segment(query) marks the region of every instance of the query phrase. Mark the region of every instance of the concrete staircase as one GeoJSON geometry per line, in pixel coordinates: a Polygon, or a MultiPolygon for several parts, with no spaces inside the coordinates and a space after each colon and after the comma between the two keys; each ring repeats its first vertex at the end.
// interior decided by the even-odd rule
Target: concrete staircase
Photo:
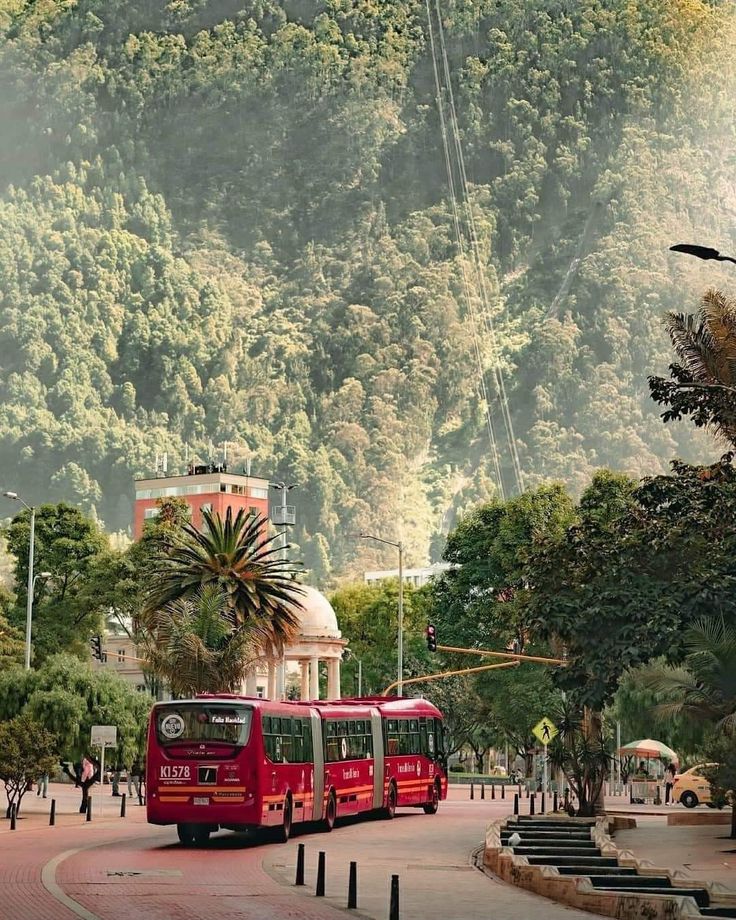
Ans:
{"type": "Polygon", "coordinates": [[[646,896],[656,895],[689,897],[694,899],[703,917],[720,918],[736,918],[736,908],[711,906],[708,889],[702,888],[677,887],[667,876],[640,874],[635,868],[619,865],[616,857],[603,855],[592,836],[595,821],[538,818],[521,816],[518,820],[510,821],[500,829],[501,845],[511,849],[515,855],[524,856],[530,865],[554,866],[560,875],[586,877],[595,889],[619,893],[624,892],[646,896]],[[515,832],[521,839],[513,847],[509,841],[515,832]]]}

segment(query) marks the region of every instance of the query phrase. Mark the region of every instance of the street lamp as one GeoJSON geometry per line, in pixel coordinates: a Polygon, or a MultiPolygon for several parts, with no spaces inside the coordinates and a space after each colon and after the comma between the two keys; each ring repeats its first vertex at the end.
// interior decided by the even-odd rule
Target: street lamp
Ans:
{"type": "Polygon", "coordinates": [[[35,585],[33,573],[35,544],[35,507],[28,505],[16,492],[6,491],[2,494],[9,499],[19,501],[30,513],[30,530],[28,576],[27,589],[26,631],[25,654],[25,670],[30,670],[31,648],[31,637],[33,594],[35,585]]]}
{"type": "Polygon", "coordinates": [[[362,539],[369,539],[383,544],[392,546],[398,549],[399,565],[398,621],[398,663],[397,686],[397,694],[399,697],[403,695],[403,543],[384,539],[374,535],[360,532],[359,537],[362,539]]]}
{"type": "Polygon", "coordinates": [[[362,697],[362,660],[358,658],[350,648],[346,647],[344,650],[343,655],[348,659],[352,659],[356,661],[358,666],[358,672],[357,676],[358,680],[358,698],[362,697]]]}

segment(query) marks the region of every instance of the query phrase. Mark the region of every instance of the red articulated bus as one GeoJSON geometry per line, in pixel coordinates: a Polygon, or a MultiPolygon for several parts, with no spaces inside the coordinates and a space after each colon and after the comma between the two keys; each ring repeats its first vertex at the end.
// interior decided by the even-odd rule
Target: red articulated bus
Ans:
{"type": "Polygon", "coordinates": [[[337,817],[377,810],[392,819],[397,807],[412,806],[434,815],[447,790],[441,713],[427,700],[383,697],[310,702],[281,702],[231,695],[199,695],[193,699],[158,703],[152,709],[149,725],[146,771],[148,823],[177,826],[180,841],[187,846],[205,844],[211,832],[221,828],[239,831],[266,828],[276,840],[287,842],[294,823],[319,822],[324,830],[331,831],[337,817]]]}

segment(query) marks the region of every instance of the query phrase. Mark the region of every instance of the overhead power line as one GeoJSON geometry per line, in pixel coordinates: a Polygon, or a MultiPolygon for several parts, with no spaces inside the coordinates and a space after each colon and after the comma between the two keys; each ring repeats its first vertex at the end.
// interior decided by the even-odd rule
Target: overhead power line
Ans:
{"type": "Polygon", "coordinates": [[[505,497],[500,458],[493,420],[493,406],[487,391],[484,362],[478,327],[481,324],[489,343],[491,370],[498,395],[509,458],[517,492],[522,492],[524,487],[522,467],[514,431],[484,268],[468,182],[441,15],[439,0],[435,2],[444,89],[442,82],[430,0],[426,0],[428,24],[437,102],[454,227],[460,256],[464,290],[473,334],[481,393],[485,403],[486,419],[491,445],[491,452],[501,497],[505,497]],[[458,200],[462,202],[470,248],[471,263],[475,276],[475,287],[481,304],[480,323],[476,315],[473,292],[465,267],[465,239],[458,200]],[[449,115],[445,114],[445,94],[449,115]],[[448,136],[452,136],[452,153],[448,136]],[[456,190],[455,170],[458,177],[456,190]],[[455,161],[453,170],[453,152],[455,161]]]}

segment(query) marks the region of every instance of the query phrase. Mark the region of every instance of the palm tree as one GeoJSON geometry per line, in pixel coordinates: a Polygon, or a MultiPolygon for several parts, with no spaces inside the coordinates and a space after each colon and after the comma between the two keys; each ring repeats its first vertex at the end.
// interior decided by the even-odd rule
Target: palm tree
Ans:
{"type": "Polygon", "coordinates": [[[650,376],[650,388],[656,401],[669,407],[662,417],[667,421],[689,415],[699,427],[707,426],[732,445],[736,445],[736,303],[717,290],[711,289],[705,293],[699,310],[694,314],[670,312],[665,316],[666,327],[680,363],[670,366],[671,380],[650,376]]]}
{"type": "Polygon", "coordinates": [[[689,628],[685,636],[686,659],[682,666],[659,665],[643,669],[641,682],[651,689],[667,695],[671,701],[654,707],[654,714],[665,720],[680,714],[694,723],[713,726],[716,735],[708,741],[708,755],[718,766],[705,771],[710,781],[725,794],[732,807],[731,838],[736,839],[736,722],[736,629],[726,624],[723,619],[713,617],[698,621],[689,628]]]}
{"type": "Polygon", "coordinates": [[[158,678],[167,682],[174,696],[180,698],[206,692],[213,693],[238,692],[250,664],[261,654],[247,623],[233,629],[226,616],[226,596],[218,586],[210,584],[199,588],[191,597],[178,599],[153,612],[140,638],[141,646],[149,668],[158,678]]]}
{"type": "Polygon", "coordinates": [[[641,669],[641,682],[645,687],[669,697],[669,702],[658,704],[652,711],[664,720],[680,714],[696,723],[708,723],[727,735],[733,735],[736,728],[736,630],[717,617],[698,620],[687,631],[684,637],[686,655],[684,664],[679,666],[660,664],[641,669]]]}
{"type": "Polygon", "coordinates": [[[153,567],[152,584],[146,596],[141,616],[141,625],[150,632],[159,621],[159,612],[170,605],[193,596],[204,586],[215,586],[224,596],[222,615],[232,630],[246,626],[250,636],[265,654],[277,654],[295,636],[299,625],[300,596],[304,591],[293,578],[299,566],[279,557],[280,549],[273,545],[278,536],[264,537],[265,518],[240,510],[234,518],[229,507],[224,522],[218,513],[203,511],[204,526],[201,532],[188,523],[170,539],[167,548],[153,567]]]}

